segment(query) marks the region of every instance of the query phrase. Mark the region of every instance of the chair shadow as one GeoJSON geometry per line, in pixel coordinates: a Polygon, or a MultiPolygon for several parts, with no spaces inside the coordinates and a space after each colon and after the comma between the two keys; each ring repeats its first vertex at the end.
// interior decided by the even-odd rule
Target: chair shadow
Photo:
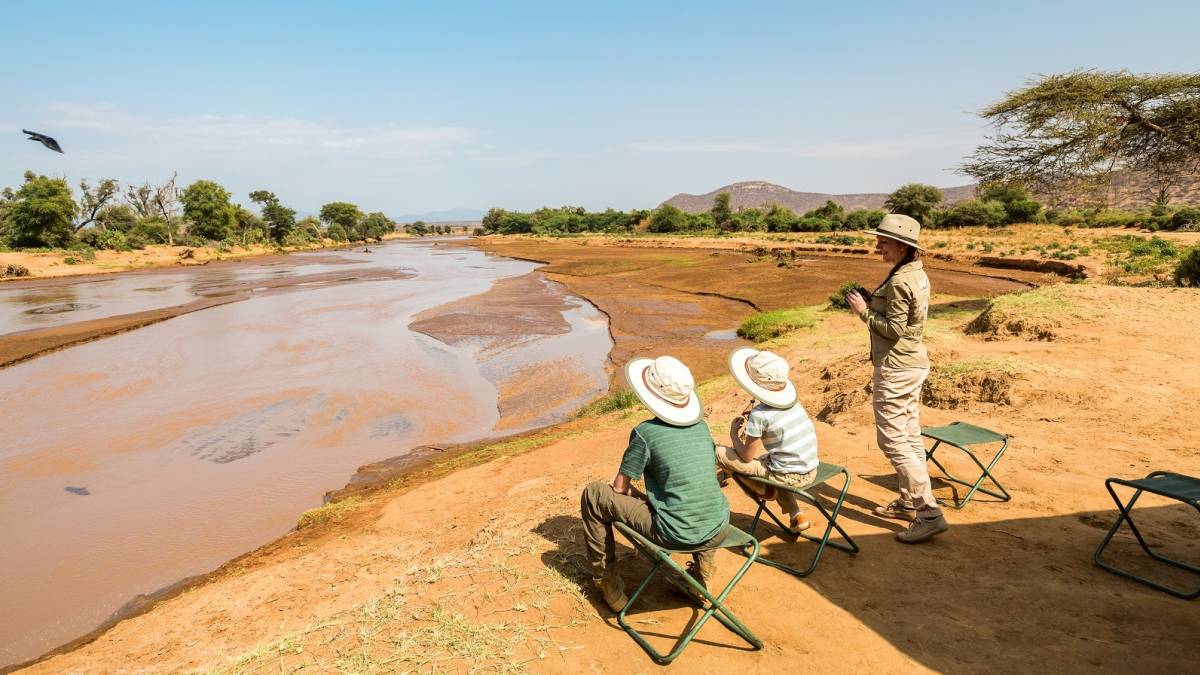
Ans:
{"type": "MultiPolygon", "coordinates": [[[[616,621],[616,615],[603,600],[594,586],[583,543],[583,522],[579,516],[556,515],[547,518],[531,530],[556,546],[541,555],[543,564],[579,585],[584,596],[607,625],[618,631],[625,632],[616,621]]],[[[666,580],[670,570],[661,569],[651,583],[636,600],[635,610],[627,614],[627,621],[645,637],[663,638],[672,642],[688,632],[704,612],[666,580]],[[690,617],[675,635],[642,627],[662,623],[652,617],[639,619],[635,617],[683,608],[691,609],[690,617]]],[[[652,563],[625,542],[619,534],[614,532],[617,543],[618,573],[625,583],[627,596],[631,594],[650,572],[652,563]]],[[[751,647],[739,642],[736,635],[730,634],[731,640],[727,642],[714,641],[697,635],[692,643],[753,652],[751,647]]],[[[721,625],[714,620],[710,623],[721,625]]]]}
{"type": "MultiPolygon", "coordinates": [[[[949,481],[939,474],[930,473],[931,488],[936,498],[945,505],[951,501],[956,502],[965,496],[970,488],[949,481]]],[[[863,480],[898,493],[898,484],[895,474],[873,475],[859,474],[863,480]]],[[[977,491],[971,500],[970,504],[1001,504],[1005,501],[993,497],[981,491],[977,491]]],[[[985,480],[980,488],[995,488],[989,482],[985,480]]],[[[847,501],[851,501],[848,496],[847,501]]]]}

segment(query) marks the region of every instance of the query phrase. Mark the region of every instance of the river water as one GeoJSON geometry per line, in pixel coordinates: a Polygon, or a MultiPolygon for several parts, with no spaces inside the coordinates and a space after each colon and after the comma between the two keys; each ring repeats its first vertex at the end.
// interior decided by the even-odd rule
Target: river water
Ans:
{"type": "MultiPolygon", "coordinates": [[[[534,366],[539,358],[569,359],[585,382],[548,409],[560,416],[606,388],[604,362],[611,344],[602,314],[554,284],[539,284],[545,294],[561,296],[563,329],[525,338],[510,350],[492,347],[485,363],[470,342],[441,341],[409,329],[414,314],[487,291],[496,281],[531,274],[536,264],[488,256],[472,249],[400,242],[376,247],[373,252],[338,254],[351,262],[316,259],[243,264],[224,268],[135,274],[57,284],[0,287],[0,334],[186,303],[223,284],[348,269],[405,268],[412,278],[297,286],[208,309],[36,358],[0,371],[0,401],[4,440],[0,451],[0,666],[31,658],[93,629],[131,598],[209,570],[290,530],[300,512],[321,504],[323,493],[344,484],[358,466],[402,454],[417,445],[460,442],[492,436],[500,418],[494,373],[534,366]]],[[[527,414],[539,424],[554,420],[527,414]]]]}

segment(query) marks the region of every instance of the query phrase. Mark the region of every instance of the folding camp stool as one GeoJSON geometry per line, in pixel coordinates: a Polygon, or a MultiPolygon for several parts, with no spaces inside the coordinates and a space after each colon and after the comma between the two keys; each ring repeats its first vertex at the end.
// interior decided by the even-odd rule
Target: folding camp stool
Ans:
{"type": "Polygon", "coordinates": [[[803,488],[796,488],[763,478],[730,472],[733,478],[748,496],[752,498],[758,505],[750,530],[751,537],[756,532],[761,516],[765,513],[787,536],[796,536],[815,542],[818,546],[809,565],[803,569],[792,567],[781,562],[758,556],[758,562],[782,570],[799,577],[806,577],[815,570],[826,547],[830,546],[854,555],[860,551],[859,547],[837,522],[838,517],[846,497],[851,479],[849,472],[843,467],[835,464],[820,462],[815,481],[803,488]],[[769,507],[768,502],[750,488],[747,480],[774,487],[776,491],[787,491],[816,506],[828,522],[823,533],[820,537],[801,532],[797,535],[792,535],[789,529],[769,507]],[[832,510],[828,510],[808,491],[838,475],[844,476],[843,485],[832,510]],[[830,541],[831,534],[835,529],[844,541],[830,541]]]}
{"type": "Polygon", "coordinates": [[[972,498],[976,492],[981,492],[1005,502],[1010,500],[1011,496],[998,481],[992,472],[1008,447],[1008,436],[980,427],[963,422],[954,422],[946,426],[923,429],[922,435],[935,440],[934,445],[926,450],[926,459],[934,463],[948,481],[971,488],[961,501],[939,499],[939,503],[955,509],[962,509],[972,498]],[[964,452],[981,470],[979,477],[972,483],[958,478],[948,471],[935,457],[935,452],[944,443],[950,445],[964,452]],[[1001,441],[1001,446],[986,467],[971,449],[972,445],[990,444],[1001,441]],[[985,480],[990,481],[999,492],[981,486],[985,480]]]}
{"type": "Polygon", "coordinates": [[[617,614],[618,624],[660,665],[669,664],[683,652],[709,618],[713,617],[757,649],[763,648],[763,642],[724,605],[725,600],[753,563],[758,554],[759,544],[752,536],[732,526],[728,526],[723,540],[715,546],[690,549],[671,549],[655,544],[623,523],[615,521],[614,526],[642,553],[654,563],[650,572],[627,600],[626,606],[617,614]],[[626,614],[662,567],[667,567],[668,574],[673,573],[681,577],[683,582],[707,601],[703,613],[687,632],[678,639],[672,649],[665,655],[655,650],[641,634],[628,624],[626,614]],[[753,549],[746,561],[719,594],[714,595],[671,558],[671,554],[694,554],[712,549],[749,547],[753,549]]]}
{"type": "Polygon", "coordinates": [[[1200,479],[1166,471],[1155,471],[1143,479],[1129,480],[1109,477],[1104,484],[1121,513],[1102,541],[1094,554],[1093,559],[1098,566],[1117,575],[1134,580],[1183,599],[1192,599],[1200,597],[1200,588],[1190,593],[1181,592],[1150,580],[1112,566],[1102,561],[1101,555],[1123,522],[1127,522],[1143,551],[1154,560],[1200,575],[1200,567],[1157,554],[1150,548],[1134,523],[1132,516],[1133,507],[1143,492],[1149,492],[1188,504],[1200,511],[1200,479]],[[1113,488],[1114,483],[1136,489],[1128,502],[1123,504],[1113,488]]]}

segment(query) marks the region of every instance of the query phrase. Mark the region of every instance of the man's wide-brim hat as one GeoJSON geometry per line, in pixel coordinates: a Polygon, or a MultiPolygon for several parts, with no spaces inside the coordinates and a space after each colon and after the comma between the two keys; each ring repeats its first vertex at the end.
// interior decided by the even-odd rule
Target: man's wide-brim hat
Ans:
{"type": "Polygon", "coordinates": [[[913,247],[919,250],[925,251],[918,243],[921,226],[918,221],[908,216],[900,214],[886,214],[875,230],[867,230],[863,233],[886,237],[913,247]]]}
{"type": "Polygon", "coordinates": [[[729,365],[730,371],[736,382],[746,391],[759,401],[774,408],[783,409],[791,408],[797,402],[797,392],[788,375],[788,366],[783,358],[771,352],[745,347],[734,350],[729,357],[729,365]]]}
{"type": "Polygon", "coordinates": [[[694,381],[690,371],[681,361],[669,356],[661,356],[657,358],[634,358],[625,366],[625,375],[629,386],[645,406],[660,420],[668,424],[681,427],[690,426],[701,420],[703,412],[699,399],[694,390],[694,381]]]}

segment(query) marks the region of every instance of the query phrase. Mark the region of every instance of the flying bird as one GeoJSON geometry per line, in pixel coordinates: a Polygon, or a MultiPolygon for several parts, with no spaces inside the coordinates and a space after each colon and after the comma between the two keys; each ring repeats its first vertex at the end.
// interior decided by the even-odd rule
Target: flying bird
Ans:
{"type": "Polygon", "coordinates": [[[22,129],[22,132],[28,135],[30,140],[42,143],[46,148],[59,153],[63,153],[63,151],[56,140],[53,138],[40,133],[35,132],[22,129]]]}

